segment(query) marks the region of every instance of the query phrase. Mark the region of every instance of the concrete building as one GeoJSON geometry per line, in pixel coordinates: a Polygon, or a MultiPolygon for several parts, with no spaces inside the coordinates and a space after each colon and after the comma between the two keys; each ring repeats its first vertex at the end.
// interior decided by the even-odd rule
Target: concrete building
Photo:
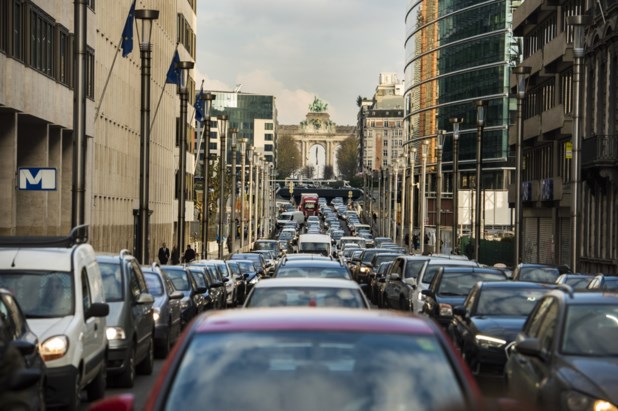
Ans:
{"type": "MultiPolygon", "coordinates": [[[[561,1],[527,0],[514,11],[513,32],[523,38],[522,65],[531,67],[524,104],[523,155],[523,239],[522,258],[524,262],[571,264],[573,247],[572,228],[572,139],[574,135],[574,119],[573,30],[567,23],[568,16],[585,14],[592,17],[594,23],[586,29],[584,67],[582,74],[581,149],[581,207],[576,210],[579,222],[577,251],[579,263],[577,270],[581,272],[618,274],[618,219],[616,213],[618,206],[617,174],[618,154],[615,94],[618,86],[615,76],[618,59],[618,40],[615,34],[618,27],[618,3],[610,1],[565,0],[561,1]]],[[[512,127],[509,143],[516,144],[517,129],[512,127]]],[[[511,84],[514,90],[516,80],[512,79],[511,84]]]]}
{"type": "MultiPolygon", "coordinates": [[[[37,0],[11,1],[1,0],[0,5],[0,145],[3,149],[0,172],[0,235],[65,235],[71,224],[72,169],[74,1],[65,0],[37,0]],[[17,191],[16,175],[18,167],[48,167],[57,169],[57,191],[17,191]]],[[[137,32],[135,30],[133,52],[124,58],[117,56],[103,100],[103,89],[119,46],[125,20],[131,4],[130,0],[108,2],[91,0],[88,11],[87,120],[86,222],[90,225],[90,241],[97,250],[115,252],[123,248],[134,249],[134,209],[138,208],[140,137],[140,55],[137,32]]],[[[151,71],[152,119],[150,161],[150,230],[149,253],[152,259],[162,241],[172,244],[177,212],[175,178],[178,160],[176,135],[180,104],[175,84],[164,84],[177,44],[181,60],[195,60],[195,0],[177,0],[166,2],[141,0],[135,8],[155,8],[161,11],[152,31],[152,66],[151,71]]],[[[192,216],[192,190],[188,190],[186,216],[192,216]]],[[[187,170],[192,170],[192,156],[187,155],[187,170]]],[[[191,91],[190,102],[196,98],[191,91]]]]}

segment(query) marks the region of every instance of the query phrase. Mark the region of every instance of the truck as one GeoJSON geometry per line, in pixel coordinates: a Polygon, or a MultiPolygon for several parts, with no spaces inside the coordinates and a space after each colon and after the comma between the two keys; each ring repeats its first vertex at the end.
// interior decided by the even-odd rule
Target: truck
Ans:
{"type": "Polygon", "coordinates": [[[319,204],[318,199],[319,197],[317,193],[302,193],[300,203],[299,210],[303,212],[305,219],[310,216],[317,216],[319,211],[319,204]]]}

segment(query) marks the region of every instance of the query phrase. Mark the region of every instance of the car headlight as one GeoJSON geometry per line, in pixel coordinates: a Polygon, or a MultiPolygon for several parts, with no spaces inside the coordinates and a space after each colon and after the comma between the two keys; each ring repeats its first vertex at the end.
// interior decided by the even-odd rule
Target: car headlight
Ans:
{"type": "Polygon", "coordinates": [[[569,411],[618,411],[618,407],[606,401],[594,398],[582,393],[575,391],[567,391],[562,393],[562,402],[563,404],[562,409],[569,411]]]}
{"type": "Polygon", "coordinates": [[[108,340],[123,340],[127,337],[126,336],[124,329],[121,327],[107,327],[106,330],[106,335],[108,340]]]}
{"type": "Polygon", "coordinates": [[[448,304],[441,303],[440,305],[439,303],[439,315],[443,317],[451,317],[453,314],[452,305],[448,304]]]}
{"type": "Polygon", "coordinates": [[[250,282],[250,284],[254,285],[258,283],[259,279],[258,275],[257,277],[256,275],[250,282]]]}
{"type": "Polygon", "coordinates": [[[360,270],[361,273],[366,273],[370,271],[368,267],[361,267],[360,270]]]}
{"type": "Polygon", "coordinates": [[[160,313],[158,309],[154,309],[153,312],[153,318],[155,322],[159,322],[158,321],[160,317],[160,313]]]}
{"type": "Polygon", "coordinates": [[[505,340],[489,336],[483,335],[476,335],[475,338],[476,344],[482,348],[486,349],[495,348],[501,348],[505,346],[507,342],[505,340]]]}
{"type": "Polygon", "coordinates": [[[39,348],[40,354],[43,360],[47,362],[53,360],[61,358],[67,353],[69,346],[69,341],[67,336],[62,335],[60,336],[54,336],[49,338],[42,343],[39,348]]]}

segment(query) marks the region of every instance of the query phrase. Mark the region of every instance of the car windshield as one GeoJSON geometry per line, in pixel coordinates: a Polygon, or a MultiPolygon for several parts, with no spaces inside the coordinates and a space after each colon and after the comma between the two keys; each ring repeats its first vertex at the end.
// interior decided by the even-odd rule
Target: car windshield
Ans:
{"type": "Polygon", "coordinates": [[[255,289],[246,303],[246,307],[274,307],[297,306],[330,307],[367,308],[359,290],[315,287],[264,287],[255,289]]]}
{"type": "Polygon", "coordinates": [[[330,243],[316,242],[301,242],[298,247],[298,252],[318,253],[327,254],[329,253],[330,243]]]}
{"type": "Polygon", "coordinates": [[[431,335],[413,335],[355,332],[317,331],[281,331],[277,332],[233,332],[199,333],[194,336],[183,355],[165,401],[165,410],[200,409],[207,403],[212,410],[295,411],[334,410],[412,409],[418,411],[445,409],[465,402],[465,394],[440,343],[431,335]],[[243,387],[232,394],[220,387],[243,387]]]}
{"type": "Polygon", "coordinates": [[[27,318],[49,318],[69,316],[74,314],[74,287],[72,273],[52,271],[0,271],[0,288],[5,288],[12,292],[27,318]]]}
{"type": "Polygon", "coordinates": [[[428,265],[423,276],[422,281],[424,283],[428,285],[429,285],[441,267],[440,265],[428,265]]]}
{"type": "Polygon", "coordinates": [[[161,279],[158,275],[154,273],[144,272],[144,275],[149,293],[155,297],[159,297],[162,296],[164,291],[161,279]]]}
{"type": "Polygon", "coordinates": [[[592,281],[593,277],[591,276],[589,277],[567,277],[565,281],[566,284],[571,286],[574,289],[581,290],[585,290],[590,282],[592,281]]]}
{"type": "Polygon", "coordinates": [[[495,289],[482,289],[478,298],[478,303],[474,315],[483,316],[528,316],[534,307],[537,301],[546,293],[546,289],[526,289],[522,288],[512,289],[495,289]]]}
{"type": "Polygon", "coordinates": [[[447,273],[444,273],[442,278],[438,287],[437,293],[442,296],[467,296],[474,285],[479,281],[502,281],[506,280],[506,276],[502,273],[484,272],[451,272],[447,273]]]}
{"type": "Polygon", "coordinates": [[[119,302],[124,300],[123,295],[123,278],[120,264],[116,263],[111,263],[99,262],[99,264],[103,285],[105,292],[105,298],[107,302],[119,302]]]}
{"type": "Polygon", "coordinates": [[[239,264],[240,272],[243,274],[248,273],[252,273],[256,272],[256,269],[253,262],[246,261],[242,261],[237,264],[239,264]]]}
{"type": "Polygon", "coordinates": [[[323,267],[307,265],[308,266],[296,266],[292,267],[288,266],[283,266],[278,269],[276,276],[279,277],[310,277],[333,278],[337,278],[350,279],[350,275],[345,267],[341,266],[323,267]]]}
{"type": "Polygon", "coordinates": [[[275,242],[264,242],[256,241],[254,245],[254,250],[276,250],[277,248],[277,243],[275,242]]]}
{"type": "Polygon", "coordinates": [[[290,231],[282,231],[279,236],[279,239],[282,240],[289,240],[294,238],[294,233],[290,231]]]}
{"type": "Polygon", "coordinates": [[[183,269],[172,269],[168,268],[166,271],[176,290],[183,291],[191,291],[191,286],[188,279],[187,274],[183,269]]]}
{"type": "Polygon", "coordinates": [[[564,333],[562,340],[562,351],[564,354],[588,356],[600,356],[604,357],[609,356],[618,356],[618,321],[618,305],[614,304],[578,304],[569,306],[567,312],[564,333]]]}
{"type": "Polygon", "coordinates": [[[207,289],[208,285],[206,281],[204,273],[199,269],[197,269],[189,268],[198,287],[203,287],[207,289]]]}
{"type": "Polygon", "coordinates": [[[394,260],[397,256],[396,255],[384,254],[378,254],[373,257],[372,263],[373,267],[379,267],[382,263],[394,261],[394,260]]]}
{"type": "Polygon", "coordinates": [[[519,276],[520,281],[525,281],[547,283],[555,283],[556,280],[561,274],[558,268],[548,267],[523,267],[519,276]]]}

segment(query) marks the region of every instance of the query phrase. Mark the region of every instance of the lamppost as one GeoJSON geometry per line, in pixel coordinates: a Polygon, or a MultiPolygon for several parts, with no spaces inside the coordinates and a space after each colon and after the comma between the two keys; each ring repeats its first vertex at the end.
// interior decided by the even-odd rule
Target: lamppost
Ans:
{"type": "Polygon", "coordinates": [[[485,116],[486,102],[482,100],[476,100],[475,104],[477,112],[477,127],[476,150],[476,182],[475,192],[476,196],[475,201],[475,250],[475,260],[479,263],[480,249],[481,227],[481,200],[482,178],[481,174],[482,166],[482,136],[485,123],[485,116]]]}
{"type": "Polygon", "coordinates": [[[574,62],[573,69],[573,97],[574,109],[573,124],[571,174],[572,174],[571,185],[571,236],[572,240],[571,249],[571,269],[576,273],[579,268],[579,254],[580,234],[578,216],[580,209],[581,200],[580,196],[581,190],[581,174],[580,161],[581,139],[581,90],[582,86],[581,77],[581,73],[585,49],[585,44],[584,31],[587,25],[591,24],[592,17],[585,15],[567,17],[567,23],[574,28],[573,45],[574,62]]]}
{"type": "Polygon", "coordinates": [[[225,173],[226,169],[225,165],[226,161],[226,146],[227,126],[228,116],[224,114],[217,117],[218,121],[220,141],[219,170],[219,226],[218,230],[219,236],[218,255],[218,259],[223,259],[224,235],[225,231],[224,228],[226,212],[225,201],[225,173]]]}
{"type": "Polygon", "coordinates": [[[268,198],[269,203],[268,212],[267,212],[269,224],[268,225],[268,236],[273,231],[273,225],[272,220],[275,215],[274,204],[275,206],[275,198],[274,200],[275,192],[274,182],[275,176],[274,163],[270,161],[269,166],[269,190],[270,190],[268,198]]]}
{"type": "Polygon", "coordinates": [[[267,176],[267,164],[264,155],[261,155],[260,159],[262,166],[261,192],[262,193],[261,204],[261,215],[260,230],[261,238],[265,238],[266,214],[266,198],[267,176]]]}
{"type": "Polygon", "coordinates": [[[211,93],[202,94],[202,99],[204,102],[204,123],[205,131],[203,155],[202,172],[203,178],[202,217],[201,225],[202,227],[202,245],[203,243],[202,256],[203,259],[208,259],[209,225],[209,180],[210,144],[211,110],[212,102],[217,97],[211,93]]]}
{"type": "Polygon", "coordinates": [[[421,254],[425,254],[425,240],[424,242],[425,234],[425,197],[426,175],[426,170],[428,151],[429,147],[428,146],[429,142],[425,139],[423,142],[423,147],[421,155],[422,160],[421,171],[421,180],[420,182],[421,186],[419,192],[419,214],[420,236],[420,241],[421,254]]]}
{"type": "Polygon", "coordinates": [[[139,206],[138,210],[134,210],[137,220],[135,246],[137,259],[143,264],[149,264],[149,217],[151,212],[149,208],[149,170],[150,162],[149,158],[150,152],[150,99],[151,53],[151,37],[153,21],[159,17],[159,10],[140,9],[135,11],[135,18],[141,22],[138,26],[140,37],[141,80],[140,119],[140,173],[139,206]]]}
{"type": "Polygon", "coordinates": [[[436,243],[434,248],[434,252],[440,253],[442,252],[441,229],[441,225],[442,221],[441,216],[442,184],[443,186],[442,165],[443,146],[445,142],[446,134],[446,130],[438,130],[437,137],[438,139],[436,147],[437,161],[437,177],[436,181],[437,185],[436,200],[436,243]]]}
{"type": "Polygon", "coordinates": [[[516,75],[517,81],[517,133],[516,156],[516,184],[515,230],[514,265],[516,267],[521,261],[522,239],[522,221],[523,215],[521,191],[522,187],[522,155],[523,133],[523,106],[526,90],[526,77],[530,75],[531,71],[531,67],[527,66],[518,66],[513,69],[513,73],[516,75]]]}
{"type": "Polygon", "coordinates": [[[453,143],[452,147],[453,151],[453,215],[452,242],[452,253],[459,254],[458,231],[459,222],[458,224],[459,204],[458,198],[459,182],[458,149],[459,141],[460,125],[463,121],[463,118],[454,117],[449,119],[449,121],[453,126],[453,143]]]}
{"type": "Polygon", "coordinates": [[[378,210],[379,214],[378,215],[378,231],[380,236],[384,236],[383,226],[382,221],[382,217],[384,209],[383,204],[383,195],[382,191],[383,185],[383,177],[384,173],[381,167],[378,171],[378,210]]]}
{"type": "MultiPolygon", "coordinates": [[[[400,161],[402,165],[402,170],[401,193],[400,212],[401,218],[399,238],[399,243],[404,246],[405,217],[406,195],[407,188],[406,184],[407,160],[407,155],[405,152],[400,155],[400,161]]],[[[408,239],[410,239],[412,235],[408,234],[408,239]]]]}
{"type": "MultiPolygon", "coordinates": [[[[393,180],[393,163],[387,167],[388,175],[388,180],[389,192],[387,198],[388,203],[387,204],[387,210],[386,229],[388,237],[393,238],[391,231],[392,208],[393,180]]],[[[386,189],[386,183],[385,186],[386,189]]]]}
{"type": "Polygon", "coordinates": [[[230,131],[232,139],[231,143],[232,161],[232,166],[231,171],[232,175],[231,194],[231,212],[229,232],[230,234],[231,252],[234,253],[235,252],[236,238],[236,198],[237,176],[236,165],[237,147],[236,142],[238,130],[237,128],[231,128],[230,131]]]}
{"type": "Polygon", "coordinates": [[[189,74],[189,70],[194,67],[194,63],[189,61],[181,61],[176,64],[176,68],[178,69],[180,74],[179,79],[180,79],[178,91],[180,96],[180,126],[178,127],[179,137],[179,166],[178,173],[179,183],[178,206],[178,218],[177,237],[176,242],[178,246],[178,250],[182,253],[184,249],[185,233],[185,210],[186,188],[186,162],[187,140],[186,131],[188,94],[187,85],[189,74]]]}
{"type": "Polygon", "coordinates": [[[414,184],[415,176],[415,165],[417,153],[417,148],[411,148],[409,157],[410,161],[410,171],[409,188],[408,190],[410,194],[409,217],[409,230],[408,230],[410,238],[409,239],[409,252],[412,253],[414,252],[414,246],[413,241],[414,233],[413,229],[414,211],[414,196],[415,182],[414,184]]]}
{"type": "Polygon", "coordinates": [[[241,150],[241,180],[240,197],[241,199],[240,204],[241,208],[240,210],[241,214],[240,223],[240,247],[242,251],[244,248],[245,234],[244,236],[245,226],[245,206],[244,208],[246,198],[245,197],[245,171],[246,149],[246,144],[247,140],[244,138],[240,138],[241,150]]]}
{"type": "Polygon", "coordinates": [[[394,167],[393,171],[394,175],[394,179],[392,189],[393,202],[392,209],[391,217],[392,229],[391,229],[393,241],[396,242],[397,240],[397,217],[398,205],[397,200],[398,184],[399,164],[397,159],[394,163],[394,167]]]}
{"type": "MultiPolygon", "coordinates": [[[[253,199],[254,195],[253,191],[254,183],[254,162],[253,158],[254,154],[254,146],[250,146],[248,151],[249,173],[249,207],[248,214],[250,218],[253,218],[253,207],[254,201],[253,199]]],[[[253,228],[250,220],[248,230],[248,244],[251,245],[253,238],[253,228]]]]}
{"type": "Polygon", "coordinates": [[[258,226],[258,222],[260,214],[259,202],[260,190],[260,169],[259,154],[254,151],[253,154],[254,158],[255,174],[255,209],[253,221],[254,232],[255,240],[259,239],[258,226]]]}

